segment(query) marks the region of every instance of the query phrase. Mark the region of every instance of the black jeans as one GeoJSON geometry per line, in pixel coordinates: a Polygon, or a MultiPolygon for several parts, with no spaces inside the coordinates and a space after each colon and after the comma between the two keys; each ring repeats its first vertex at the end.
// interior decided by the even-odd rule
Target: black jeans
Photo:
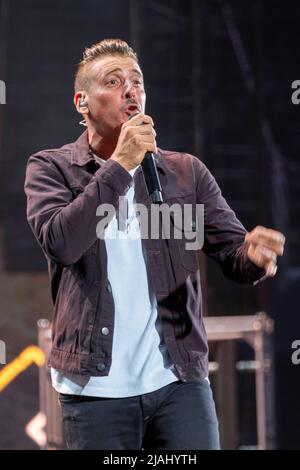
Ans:
{"type": "Polygon", "coordinates": [[[177,381],[153,392],[133,397],[119,398],[98,398],[73,395],[59,394],[62,411],[65,435],[68,448],[76,450],[90,449],[99,450],[122,450],[161,449],[184,450],[219,449],[219,439],[218,424],[214,402],[210,385],[208,381],[204,379],[199,382],[187,382],[177,381]]]}

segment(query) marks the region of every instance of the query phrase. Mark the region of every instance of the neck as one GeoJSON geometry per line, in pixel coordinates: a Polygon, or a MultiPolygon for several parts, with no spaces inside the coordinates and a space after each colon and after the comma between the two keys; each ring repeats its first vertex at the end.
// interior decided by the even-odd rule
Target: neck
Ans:
{"type": "Polygon", "coordinates": [[[112,135],[104,137],[98,134],[95,129],[88,129],[88,139],[89,145],[93,152],[98,156],[106,160],[110,158],[114,151],[116,147],[119,135],[119,131],[117,134],[112,133],[112,135]]]}

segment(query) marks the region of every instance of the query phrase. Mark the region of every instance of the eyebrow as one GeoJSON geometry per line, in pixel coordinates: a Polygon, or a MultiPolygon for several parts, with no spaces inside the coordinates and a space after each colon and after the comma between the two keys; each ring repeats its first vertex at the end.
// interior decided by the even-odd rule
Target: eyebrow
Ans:
{"type": "MultiPolygon", "coordinates": [[[[107,72],[104,76],[105,77],[110,74],[118,71],[121,72],[122,72],[122,69],[120,68],[116,68],[112,70],[107,72]]],[[[132,72],[136,73],[141,77],[142,77],[142,73],[137,69],[136,68],[132,69],[132,72]]]]}

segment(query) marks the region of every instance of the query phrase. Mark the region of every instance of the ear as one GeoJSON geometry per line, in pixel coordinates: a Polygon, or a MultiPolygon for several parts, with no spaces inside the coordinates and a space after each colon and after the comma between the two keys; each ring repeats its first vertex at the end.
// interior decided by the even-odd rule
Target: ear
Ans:
{"type": "Polygon", "coordinates": [[[75,93],[73,101],[74,101],[74,104],[78,112],[79,113],[83,115],[89,114],[88,113],[88,99],[86,93],[83,91],[79,91],[75,93]]]}

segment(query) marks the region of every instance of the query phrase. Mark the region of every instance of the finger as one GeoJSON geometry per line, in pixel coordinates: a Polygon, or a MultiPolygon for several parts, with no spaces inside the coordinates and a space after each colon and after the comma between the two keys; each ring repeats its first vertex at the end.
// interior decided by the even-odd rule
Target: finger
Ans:
{"type": "MultiPolygon", "coordinates": [[[[127,121],[128,125],[134,125],[136,126],[144,124],[150,124],[151,126],[155,126],[154,125],[153,119],[149,116],[142,113],[138,113],[129,120],[127,121]]],[[[126,123],[125,124],[126,126],[126,123]]]]}
{"type": "Polygon", "coordinates": [[[154,135],[147,135],[134,134],[136,135],[132,136],[132,141],[138,144],[141,143],[156,143],[154,135]]]}
{"type": "Polygon", "coordinates": [[[256,248],[253,252],[252,254],[248,253],[250,259],[258,266],[264,269],[267,276],[272,277],[276,275],[277,269],[276,261],[273,260],[275,259],[270,259],[263,254],[260,249],[256,248]]]}
{"type": "Polygon", "coordinates": [[[265,247],[261,245],[250,244],[248,251],[248,255],[251,260],[257,265],[261,267],[266,269],[269,263],[271,262],[275,265],[276,265],[277,259],[276,253],[272,250],[270,250],[265,247]]]}
{"type": "Polygon", "coordinates": [[[150,152],[157,153],[157,145],[155,141],[155,140],[152,139],[148,141],[147,140],[143,140],[142,145],[144,150],[150,152]]]}
{"type": "Polygon", "coordinates": [[[266,271],[266,275],[270,277],[274,277],[277,271],[277,265],[275,264],[271,261],[270,261],[267,266],[265,270],[266,271]]]}
{"type": "Polygon", "coordinates": [[[134,144],[144,151],[150,151],[156,153],[157,151],[157,145],[154,137],[153,136],[143,135],[144,136],[138,135],[134,135],[132,141],[133,139],[134,144]]]}
{"type": "Polygon", "coordinates": [[[147,143],[145,144],[151,143],[155,145],[156,145],[156,141],[154,137],[154,136],[143,135],[142,137],[141,135],[141,140],[139,140],[143,143],[147,143]]]}
{"type": "Polygon", "coordinates": [[[270,249],[274,250],[278,256],[283,254],[285,239],[284,235],[281,233],[272,229],[268,229],[264,227],[257,227],[251,232],[246,235],[245,240],[251,243],[263,245],[270,249]]]}
{"type": "Polygon", "coordinates": [[[141,141],[142,141],[143,148],[145,152],[150,152],[157,153],[157,145],[155,139],[151,136],[143,136],[141,141]]]}
{"type": "Polygon", "coordinates": [[[132,129],[134,130],[132,130],[134,134],[143,135],[152,135],[156,137],[156,135],[157,135],[155,130],[152,126],[148,124],[144,124],[144,125],[137,126],[132,129]]]}
{"type": "Polygon", "coordinates": [[[135,126],[131,126],[126,128],[124,132],[128,135],[130,136],[141,135],[151,135],[155,137],[156,137],[156,132],[152,126],[148,124],[147,125],[135,126]]]}
{"type": "Polygon", "coordinates": [[[277,260],[277,256],[275,251],[269,249],[264,246],[260,245],[257,245],[257,251],[265,261],[269,262],[270,261],[274,262],[276,265],[277,260]]]}
{"type": "Polygon", "coordinates": [[[143,148],[146,154],[146,152],[148,152],[155,153],[153,154],[157,153],[157,148],[155,144],[153,143],[145,143],[143,144],[143,148]]]}
{"type": "Polygon", "coordinates": [[[260,226],[257,226],[256,228],[246,235],[246,239],[251,242],[258,243],[263,243],[266,241],[268,241],[275,244],[278,243],[285,243],[285,239],[284,235],[280,232],[275,230],[260,226]]]}

